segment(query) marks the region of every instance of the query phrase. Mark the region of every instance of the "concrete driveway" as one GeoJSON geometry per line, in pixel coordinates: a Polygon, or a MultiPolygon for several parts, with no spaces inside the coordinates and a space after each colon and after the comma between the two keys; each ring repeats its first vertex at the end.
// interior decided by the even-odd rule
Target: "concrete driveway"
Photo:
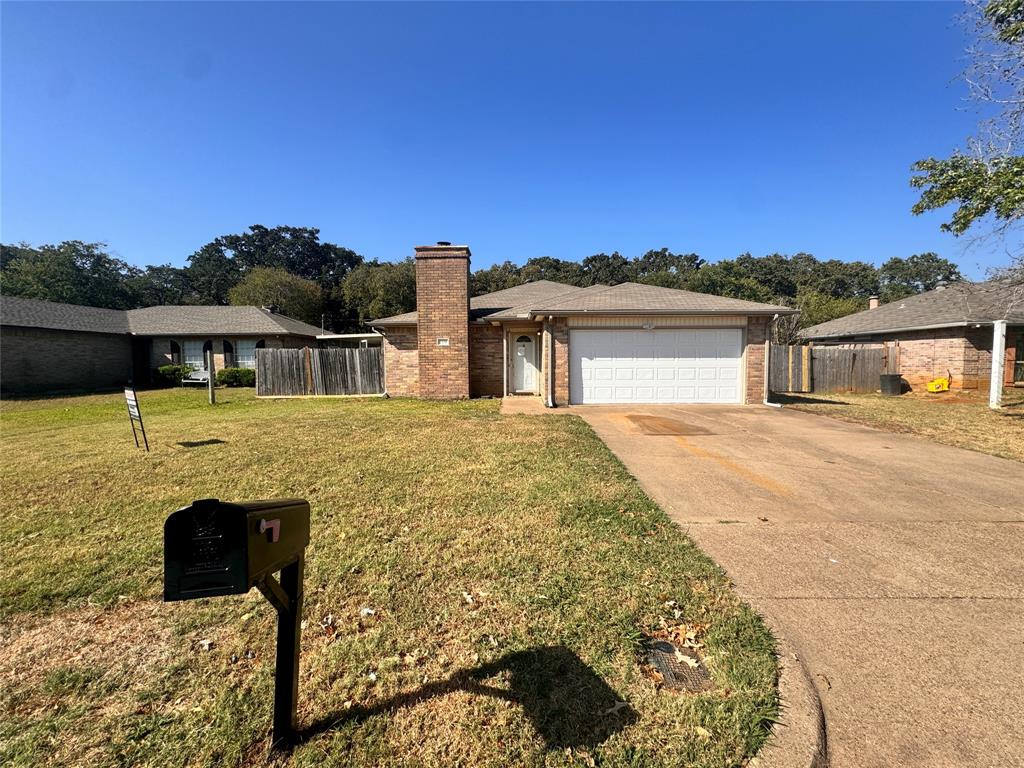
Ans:
{"type": "Polygon", "coordinates": [[[656,500],[731,576],[742,594],[797,646],[823,700],[832,766],[1004,766],[1024,764],[1024,464],[807,414],[764,407],[588,407],[571,409],[589,423],[656,500]]]}

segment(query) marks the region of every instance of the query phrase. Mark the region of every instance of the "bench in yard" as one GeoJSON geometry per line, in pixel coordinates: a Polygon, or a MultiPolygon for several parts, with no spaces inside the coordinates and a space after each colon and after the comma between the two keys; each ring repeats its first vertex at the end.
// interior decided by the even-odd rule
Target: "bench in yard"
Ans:
{"type": "Polygon", "coordinates": [[[208,370],[202,369],[196,369],[191,371],[188,375],[182,378],[181,382],[182,386],[189,384],[197,384],[206,385],[209,383],[210,375],[208,370]]]}

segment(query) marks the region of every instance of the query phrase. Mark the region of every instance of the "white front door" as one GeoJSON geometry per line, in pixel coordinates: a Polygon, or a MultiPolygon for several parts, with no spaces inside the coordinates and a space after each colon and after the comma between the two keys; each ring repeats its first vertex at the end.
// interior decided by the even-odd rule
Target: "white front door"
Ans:
{"type": "Polygon", "coordinates": [[[513,348],[513,393],[535,393],[537,389],[537,382],[538,374],[536,360],[536,341],[531,335],[522,334],[515,337],[513,348]]]}
{"type": "Polygon", "coordinates": [[[574,330],[570,332],[570,402],[575,403],[742,403],[742,378],[743,364],[742,331],[738,329],[667,330],[574,330]]]}

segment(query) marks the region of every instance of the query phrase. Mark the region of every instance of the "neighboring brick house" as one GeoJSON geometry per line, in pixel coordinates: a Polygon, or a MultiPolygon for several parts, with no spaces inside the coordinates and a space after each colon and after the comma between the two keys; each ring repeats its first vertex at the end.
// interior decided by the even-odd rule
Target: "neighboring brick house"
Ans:
{"type": "Polygon", "coordinates": [[[0,391],[6,394],[97,391],[122,387],[130,383],[144,387],[156,367],[172,363],[189,364],[196,368],[205,368],[206,351],[213,351],[215,369],[254,366],[256,348],[316,346],[318,328],[267,309],[251,306],[161,306],[122,311],[3,296],[0,300],[0,391]]]}
{"type": "Polygon", "coordinates": [[[888,303],[854,314],[808,328],[800,335],[816,344],[889,344],[903,378],[913,390],[923,389],[927,382],[938,377],[950,377],[952,388],[967,390],[989,390],[993,367],[993,348],[1002,347],[1004,351],[1002,366],[997,365],[1004,385],[1024,385],[1024,285],[998,280],[981,283],[958,283],[888,303]]]}
{"type": "Polygon", "coordinates": [[[392,395],[450,399],[517,394],[541,396],[547,405],[606,403],[760,403],[764,396],[764,352],[768,325],[774,316],[794,312],[788,308],[635,283],[581,288],[550,281],[538,281],[471,298],[469,286],[470,248],[441,243],[416,248],[417,310],[367,323],[384,335],[385,390],[392,395]]]}

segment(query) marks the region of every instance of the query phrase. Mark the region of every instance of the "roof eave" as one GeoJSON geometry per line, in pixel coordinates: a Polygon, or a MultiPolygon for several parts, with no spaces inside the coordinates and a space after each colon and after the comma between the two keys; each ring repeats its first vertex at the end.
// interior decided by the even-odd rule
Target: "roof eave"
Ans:
{"type": "Polygon", "coordinates": [[[716,316],[720,315],[731,316],[768,316],[796,314],[798,310],[787,308],[756,310],[738,309],[703,310],[679,309],[645,309],[611,310],[600,309],[586,310],[532,310],[530,315],[539,316],[543,315],[552,316],[614,315],[619,316],[642,315],[695,316],[716,316]]]}
{"type": "Polygon", "coordinates": [[[925,330],[935,330],[947,328],[992,325],[992,320],[975,320],[973,321],[962,321],[947,323],[901,327],[886,328],[875,330],[866,330],[848,331],[837,333],[820,334],[816,333],[810,334],[805,331],[800,332],[801,337],[812,339],[829,338],[841,338],[859,336],[869,336],[925,330]]]}

